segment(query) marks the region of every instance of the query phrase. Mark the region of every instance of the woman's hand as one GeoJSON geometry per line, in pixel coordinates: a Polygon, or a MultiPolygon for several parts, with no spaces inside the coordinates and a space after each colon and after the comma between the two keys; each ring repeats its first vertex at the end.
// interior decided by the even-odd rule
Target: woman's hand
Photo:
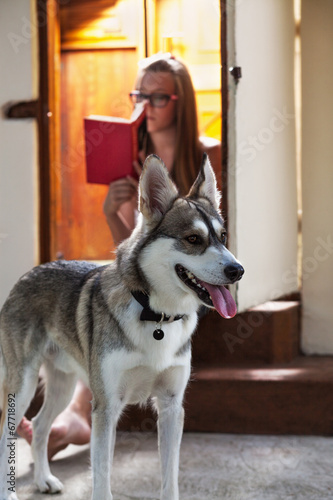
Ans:
{"type": "MultiPolygon", "coordinates": [[[[138,181],[130,176],[126,177],[118,180],[111,183],[106,197],[104,203],[103,210],[105,215],[107,219],[117,214],[121,206],[125,203],[131,201],[133,197],[137,196],[138,188],[138,181]]],[[[142,172],[142,167],[138,161],[133,161],[133,167],[139,178],[142,172]]]]}
{"type": "Polygon", "coordinates": [[[104,213],[107,218],[114,216],[118,211],[123,204],[129,201],[131,201],[134,196],[136,196],[138,187],[138,182],[134,179],[129,176],[115,181],[110,184],[108,192],[104,202],[103,209],[104,213]]]}

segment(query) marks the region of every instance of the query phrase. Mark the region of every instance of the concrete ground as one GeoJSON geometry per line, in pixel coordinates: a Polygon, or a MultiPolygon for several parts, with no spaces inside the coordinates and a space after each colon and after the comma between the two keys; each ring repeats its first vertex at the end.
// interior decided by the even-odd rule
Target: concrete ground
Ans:
{"type": "MultiPolygon", "coordinates": [[[[180,500],[333,500],[333,438],[287,436],[289,437],[185,433],[182,442],[180,466],[180,500]]],[[[156,433],[118,433],[112,480],[113,496],[114,500],[157,500],[159,496],[159,464],[156,437],[156,433]]],[[[63,500],[90,500],[91,492],[91,476],[88,445],[84,446],[71,446],[57,455],[51,464],[52,471],[64,484],[63,493],[52,498],[63,500]]],[[[16,489],[19,500],[45,500],[49,498],[37,492],[32,484],[33,468],[29,445],[21,439],[17,440],[17,466],[16,489]]]]}

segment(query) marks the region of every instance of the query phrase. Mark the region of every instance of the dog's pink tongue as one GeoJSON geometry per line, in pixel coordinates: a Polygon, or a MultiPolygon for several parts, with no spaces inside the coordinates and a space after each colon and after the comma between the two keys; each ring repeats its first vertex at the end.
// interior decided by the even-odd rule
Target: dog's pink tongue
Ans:
{"type": "Polygon", "coordinates": [[[223,286],[215,286],[207,283],[203,283],[203,284],[209,293],[212,299],[213,304],[218,313],[224,318],[229,319],[235,316],[237,312],[237,307],[235,302],[230,292],[223,286]]]}

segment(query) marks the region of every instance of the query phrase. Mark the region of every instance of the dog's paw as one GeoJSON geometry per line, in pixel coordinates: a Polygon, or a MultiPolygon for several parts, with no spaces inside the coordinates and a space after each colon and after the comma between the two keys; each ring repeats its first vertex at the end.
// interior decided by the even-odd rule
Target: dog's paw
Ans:
{"type": "Polygon", "coordinates": [[[63,485],[56,477],[51,474],[50,475],[44,478],[36,480],[35,481],[38,488],[42,493],[60,493],[63,489],[63,485]]]}

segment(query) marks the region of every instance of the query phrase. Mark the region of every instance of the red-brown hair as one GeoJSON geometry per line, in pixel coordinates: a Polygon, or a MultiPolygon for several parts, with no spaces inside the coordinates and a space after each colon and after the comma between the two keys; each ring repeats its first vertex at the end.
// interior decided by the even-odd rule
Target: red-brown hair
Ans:
{"type": "Polygon", "coordinates": [[[162,56],[156,55],[143,61],[140,65],[140,70],[138,76],[137,81],[141,81],[144,75],[149,72],[152,73],[165,72],[169,73],[173,76],[175,84],[175,93],[178,97],[176,115],[177,125],[174,166],[171,175],[182,195],[187,194],[195,179],[198,173],[201,161],[201,151],[199,142],[198,123],[195,94],[191,78],[189,72],[184,63],[168,54],[160,54],[162,56]]]}

